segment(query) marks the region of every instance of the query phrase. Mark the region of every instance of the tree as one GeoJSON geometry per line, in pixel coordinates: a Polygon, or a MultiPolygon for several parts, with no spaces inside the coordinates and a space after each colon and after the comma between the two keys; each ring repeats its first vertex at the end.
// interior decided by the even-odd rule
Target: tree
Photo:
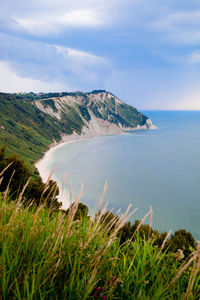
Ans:
{"type": "Polygon", "coordinates": [[[9,185],[9,194],[12,200],[15,200],[19,196],[28,180],[30,179],[30,181],[24,192],[24,205],[28,205],[32,202],[37,205],[45,202],[49,207],[59,208],[62,205],[57,200],[55,196],[59,194],[59,190],[56,183],[52,180],[49,182],[48,187],[43,183],[41,177],[32,173],[28,168],[25,162],[16,155],[7,156],[5,146],[0,148],[0,174],[10,163],[10,165],[4,172],[2,176],[2,181],[0,185],[0,192],[5,192],[5,191],[9,185]]]}
{"type": "MultiPolygon", "coordinates": [[[[88,217],[88,213],[89,211],[88,207],[84,204],[80,202],[78,205],[74,218],[74,220],[80,220],[88,217]]],[[[66,211],[62,211],[64,212],[68,215],[70,211],[71,207],[69,207],[66,211]]]]}
{"type": "Polygon", "coordinates": [[[191,233],[186,231],[185,229],[180,229],[173,234],[168,242],[169,250],[171,252],[177,252],[179,249],[182,250],[186,258],[187,257],[191,254],[193,248],[194,250],[195,246],[195,241],[191,233]]]}

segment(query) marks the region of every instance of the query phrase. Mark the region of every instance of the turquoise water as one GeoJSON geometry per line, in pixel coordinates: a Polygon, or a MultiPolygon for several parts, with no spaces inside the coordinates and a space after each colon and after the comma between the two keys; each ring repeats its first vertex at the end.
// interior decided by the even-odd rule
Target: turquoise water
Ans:
{"type": "Polygon", "coordinates": [[[56,170],[54,174],[54,179],[61,183],[65,171],[67,171],[67,178],[66,189],[69,189],[69,182],[72,182],[74,195],[78,193],[82,181],[84,184],[84,193],[81,201],[88,205],[91,210],[94,208],[102,192],[105,180],[108,180],[109,188],[104,201],[109,201],[109,208],[126,210],[127,206],[131,203],[139,209],[130,220],[141,219],[152,205],[153,209],[153,227],[161,231],[176,230],[182,228],[192,232],[196,239],[200,239],[200,117],[200,112],[158,111],[149,111],[145,112],[159,129],[156,130],[136,132],[132,132],[122,135],[99,137],[87,140],[72,143],[56,149],[48,166],[49,170],[56,165],[56,170]]]}

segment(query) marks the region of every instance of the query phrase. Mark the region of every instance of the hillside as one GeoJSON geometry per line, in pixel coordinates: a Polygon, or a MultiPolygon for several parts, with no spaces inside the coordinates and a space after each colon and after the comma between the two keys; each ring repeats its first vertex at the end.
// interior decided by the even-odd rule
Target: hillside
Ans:
{"type": "Polygon", "coordinates": [[[126,104],[109,92],[103,91],[94,91],[89,93],[75,92],[77,93],[58,93],[36,94],[32,93],[24,94],[10,94],[0,93],[0,145],[6,145],[10,153],[15,152],[27,161],[31,165],[37,160],[50,144],[60,141],[64,136],[69,135],[75,132],[78,134],[89,134],[90,136],[106,134],[112,134],[119,133],[126,129],[145,128],[151,128],[152,124],[148,117],[141,113],[135,108],[126,104]]]}

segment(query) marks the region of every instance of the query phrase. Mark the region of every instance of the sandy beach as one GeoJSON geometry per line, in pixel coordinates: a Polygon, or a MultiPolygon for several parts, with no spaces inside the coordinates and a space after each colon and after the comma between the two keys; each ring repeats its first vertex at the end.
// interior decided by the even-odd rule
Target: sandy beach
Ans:
{"type": "Polygon", "coordinates": [[[49,176],[49,172],[47,168],[47,166],[49,163],[51,161],[53,152],[58,148],[64,146],[64,145],[79,141],[85,139],[91,138],[92,137],[87,137],[84,135],[79,135],[75,133],[72,133],[74,134],[68,136],[64,136],[62,140],[58,143],[56,143],[52,144],[49,148],[44,154],[44,156],[35,163],[35,167],[37,168],[39,173],[41,177],[43,182],[46,183],[49,176]]]}
{"type": "MultiPolygon", "coordinates": [[[[82,140],[86,140],[95,136],[84,134],[79,135],[76,133],[74,133],[70,135],[63,136],[62,139],[59,143],[55,143],[51,145],[47,151],[45,152],[43,157],[35,163],[35,166],[38,170],[43,182],[46,183],[49,176],[49,171],[47,167],[52,158],[52,155],[55,150],[67,144],[80,141],[82,140]]],[[[63,209],[67,209],[69,207],[70,203],[69,198],[66,191],[61,191],[61,187],[59,187],[60,189],[60,193],[57,198],[59,202],[62,202],[62,207],[63,209]]],[[[57,184],[59,185],[58,181],[57,184]]]]}

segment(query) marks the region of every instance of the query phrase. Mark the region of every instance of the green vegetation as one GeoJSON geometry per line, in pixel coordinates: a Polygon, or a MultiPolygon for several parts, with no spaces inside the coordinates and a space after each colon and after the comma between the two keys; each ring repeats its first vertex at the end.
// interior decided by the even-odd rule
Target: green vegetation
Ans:
{"type": "MultiPolygon", "coordinates": [[[[28,93],[14,93],[13,95],[18,99],[22,99],[31,101],[47,99],[52,98],[57,98],[67,96],[83,96],[86,94],[80,91],[76,91],[78,92],[69,92],[51,93],[38,93],[36,94],[32,92],[28,93]]],[[[99,91],[96,92],[99,93],[99,91]]]]}
{"type": "Polygon", "coordinates": [[[51,107],[54,112],[58,112],[58,109],[56,107],[53,99],[46,99],[48,100],[43,100],[42,103],[45,108],[49,106],[51,107]]]}
{"type": "Polygon", "coordinates": [[[199,287],[200,279],[199,269],[200,263],[200,248],[194,249],[189,259],[180,262],[174,253],[168,253],[155,245],[156,238],[152,237],[148,239],[142,238],[139,234],[135,235],[134,240],[128,240],[120,245],[120,238],[116,235],[123,226],[125,220],[117,218],[112,222],[107,222],[99,212],[93,220],[84,213],[84,218],[81,214],[75,215],[78,207],[78,200],[71,206],[67,214],[64,212],[50,209],[45,206],[35,206],[24,208],[20,201],[12,201],[8,198],[4,199],[0,193],[0,266],[1,270],[0,283],[0,299],[150,299],[199,299],[200,295],[199,287]]]}
{"type": "Polygon", "coordinates": [[[88,110],[87,107],[82,105],[83,106],[79,105],[78,104],[78,109],[79,109],[82,116],[82,117],[88,121],[92,120],[91,119],[91,115],[90,115],[88,110]]]}
{"type": "Polygon", "coordinates": [[[70,135],[74,131],[81,135],[82,128],[91,120],[91,112],[97,117],[108,121],[117,125],[121,125],[127,127],[134,127],[138,125],[144,125],[147,119],[147,117],[140,113],[135,108],[124,103],[119,103],[115,101],[115,96],[103,90],[96,90],[90,93],[75,92],[71,93],[42,93],[38,94],[30,93],[10,94],[0,93],[0,146],[6,145],[9,153],[16,153],[28,163],[29,167],[34,170],[33,163],[38,160],[48,147],[55,141],[57,142],[61,140],[62,135],[70,135]],[[35,102],[36,100],[41,102],[44,109],[49,107],[55,113],[59,114],[61,119],[44,112],[37,107],[35,102]],[[67,104],[61,97],[68,96],[74,97],[74,103],[67,104]],[[104,92],[105,99],[101,101],[95,101],[95,97],[91,99],[89,98],[91,95],[101,97],[104,92]],[[56,105],[56,101],[60,101],[60,112],[56,105]],[[78,102],[75,101],[79,98],[78,102]]]}
{"type": "MultiPolygon", "coordinates": [[[[84,124],[77,112],[70,108],[61,120],[54,118],[38,109],[35,105],[27,100],[24,100],[24,94],[22,98],[7,94],[0,93],[0,145],[6,145],[9,153],[16,153],[28,163],[29,167],[33,170],[33,163],[40,158],[42,154],[53,141],[60,141],[62,134],[71,134],[74,130],[80,134],[81,129],[84,124]]],[[[50,100],[44,100],[45,105],[52,105],[52,101],[48,102],[50,100]]]]}
{"type": "Polygon", "coordinates": [[[110,98],[109,98],[103,102],[93,102],[88,105],[88,107],[94,114],[97,118],[101,118],[117,125],[120,124],[125,127],[135,127],[138,125],[143,125],[145,124],[147,119],[148,119],[145,115],[141,113],[135,108],[131,106],[124,103],[117,103],[114,98],[114,96],[110,98]]]}
{"type": "Polygon", "coordinates": [[[133,107],[129,105],[124,104],[120,104],[118,110],[119,115],[126,121],[127,126],[132,127],[136,127],[139,123],[139,125],[143,125],[146,123],[147,117],[143,114],[139,112],[133,107]]]}
{"type": "Polygon", "coordinates": [[[43,183],[41,178],[38,174],[33,174],[27,166],[25,162],[21,160],[15,155],[8,156],[6,153],[6,148],[2,147],[0,150],[0,193],[4,193],[4,198],[10,197],[10,199],[14,200],[18,198],[22,198],[21,192],[23,191],[23,204],[25,206],[31,205],[29,204],[33,202],[36,206],[37,205],[44,203],[49,207],[53,207],[58,209],[62,205],[55,199],[59,192],[57,185],[53,180],[49,180],[46,185],[43,183]],[[26,185],[26,189],[24,191],[22,190],[26,185]]]}

